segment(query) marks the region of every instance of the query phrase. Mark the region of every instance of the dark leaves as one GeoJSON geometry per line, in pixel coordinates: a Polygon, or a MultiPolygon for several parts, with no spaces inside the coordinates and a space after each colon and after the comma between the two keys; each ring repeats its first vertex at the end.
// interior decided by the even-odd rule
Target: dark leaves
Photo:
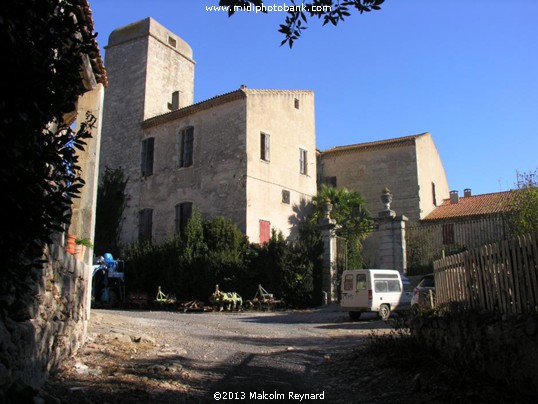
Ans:
{"type": "MultiPolygon", "coordinates": [[[[288,44],[291,49],[293,44],[301,35],[303,31],[307,28],[308,18],[307,14],[311,17],[315,16],[319,19],[323,19],[322,25],[324,26],[330,23],[334,26],[351,16],[350,8],[356,9],[360,14],[374,10],[381,10],[380,6],[385,0],[315,0],[307,1],[298,5],[292,0],[284,24],[280,25],[278,31],[285,36],[280,45],[288,44]]],[[[229,7],[228,12],[229,16],[233,15],[235,11],[234,7],[240,7],[244,9],[250,5],[261,7],[263,6],[263,0],[220,0],[218,5],[229,7]]],[[[266,12],[266,10],[262,8],[262,11],[266,12]]]]}

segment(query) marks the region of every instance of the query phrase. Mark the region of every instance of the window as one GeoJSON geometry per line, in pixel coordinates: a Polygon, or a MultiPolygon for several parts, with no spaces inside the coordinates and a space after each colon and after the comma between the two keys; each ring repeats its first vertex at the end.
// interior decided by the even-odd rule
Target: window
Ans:
{"type": "Polygon", "coordinates": [[[178,140],[178,167],[190,167],[193,163],[193,153],[194,133],[194,129],[192,126],[186,128],[181,131],[178,140]]]}
{"type": "Polygon", "coordinates": [[[270,239],[270,221],[260,220],[259,223],[259,244],[261,245],[267,243],[270,239]]]}
{"type": "Polygon", "coordinates": [[[261,132],[260,137],[260,159],[266,161],[270,161],[270,135],[261,132]]]}
{"type": "Polygon", "coordinates": [[[367,282],[366,278],[366,274],[357,274],[356,277],[356,289],[357,291],[366,289],[367,282]]]}
{"type": "Polygon", "coordinates": [[[152,239],[152,223],[153,209],[142,209],[139,213],[139,241],[142,242],[146,241],[151,243],[152,239]]]}
{"type": "Polygon", "coordinates": [[[286,204],[290,204],[290,191],[286,190],[282,190],[282,203],[286,204]]]}
{"type": "Polygon", "coordinates": [[[436,190],[435,183],[433,182],[431,183],[432,187],[432,197],[433,205],[436,206],[437,206],[436,199],[436,190]]]}
{"type": "Polygon", "coordinates": [[[396,280],[377,280],[375,281],[374,282],[374,288],[375,292],[381,292],[379,293],[390,292],[401,292],[401,289],[400,282],[396,280]]]}
{"type": "Polygon", "coordinates": [[[295,98],[294,103],[295,108],[298,109],[299,109],[299,105],[300,105],[299,99],[295,98]]]}
{"type": "Polygon", "coordinates": [[[299,149],[300,153],[300,173],[304,175],[307,175],[307,150],[301,148],[299,149]]]}
{"type": "Polygon", "coordinates": [[[443,224],[442,227],[443,244],[446,245],[454,244],[454,226],[453,222],[448,224],[443,224]]]}
{"type": "Polygon", "coordinates": [[[142,176],[149,176],[153,174],[154,149],[154,138],[148,138],[142,141],[141,169],[142,176]]]}
{"type": "Polygon", "coordinates": [[[324,183],[329,186],[336,188],[337,186],[337,177],[335,176],[324,177],[324,183]]]}
{"type": "Polygon", "coordinates": [[[183,234],[188,221],[192,215],[192,202],[186,202],[175,205],[175,234],[183,234]]]}
{"type": "Polygon", "coordinates": [[[346,274],[344,278],[344,290],[347,291],[352,290],[353,286],[353,275],[351,274],[346,274]]]}
{"type": "Polygon", "coordinates": [[[173,38],[170,36],[168,36],[168,44],[173,47],[175,48],[177,44],[177,41],[173,38]]]}

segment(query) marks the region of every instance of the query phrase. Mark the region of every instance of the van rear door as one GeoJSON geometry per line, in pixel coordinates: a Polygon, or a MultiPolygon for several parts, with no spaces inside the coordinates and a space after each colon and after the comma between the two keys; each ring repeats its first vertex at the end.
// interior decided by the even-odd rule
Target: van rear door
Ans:
{"type": "Polygon", "coordinates": [[[350,271],[348,272],[344,272],[342,282],[342,292],[341,307],[349,311],[362,311],[369,310],[368,295],[367,275],[366,271],[350,271]]]}

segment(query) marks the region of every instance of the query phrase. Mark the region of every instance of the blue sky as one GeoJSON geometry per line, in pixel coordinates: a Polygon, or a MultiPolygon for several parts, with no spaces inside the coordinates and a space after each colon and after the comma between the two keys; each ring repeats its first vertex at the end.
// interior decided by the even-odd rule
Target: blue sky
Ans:
{"type": "MultiPolygon", "coordinates": [[[[381,11],[360,15],[355,13],[338,27],[322,26],[318,20],[311,20],[308,28],[292,49],[280,45],[283,36],[276,31],[286,16],[282,11],[265,14],[239,13],[229,19],[225,12],[208,12],[206,6],[218,5],[218,0],[89,0],[100,47],[105,47],[111,30],[150,16],[188,42],[193,49],[195,62],[195,102],[237,89],[242,83],[251,88],[286,89],[309,89],[315,92],[317,148],[323,150],[331,147],[431,132],[440,154],[452,189],[472,188],[474,194],[493,192],[514,188],[516,171],[527,172],[538,169],[538,0],[514,0],[509,2],[498,0],[386,0],[381,11]]],[[[266,4],[284,5],[285,0],[266,0],[266,4]]]]}

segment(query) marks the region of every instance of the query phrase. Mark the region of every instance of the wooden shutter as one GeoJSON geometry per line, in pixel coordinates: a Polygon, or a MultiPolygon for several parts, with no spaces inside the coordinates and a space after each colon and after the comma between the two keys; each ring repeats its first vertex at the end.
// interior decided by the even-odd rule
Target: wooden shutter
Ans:
{"type": "Polygon", "coordinates": [[[154,138],[150,138],[143,140],[142,145],[141,168],[142,176],[149,176],[153,174],[154,150],[154,138]]]}
{"type": "Polygon", "coordinates": [[[271,226],[269,221],[261,220],[259,222],[259,244],[261,245],[268,242],[270,239],[270,230],[271,226]]]}

